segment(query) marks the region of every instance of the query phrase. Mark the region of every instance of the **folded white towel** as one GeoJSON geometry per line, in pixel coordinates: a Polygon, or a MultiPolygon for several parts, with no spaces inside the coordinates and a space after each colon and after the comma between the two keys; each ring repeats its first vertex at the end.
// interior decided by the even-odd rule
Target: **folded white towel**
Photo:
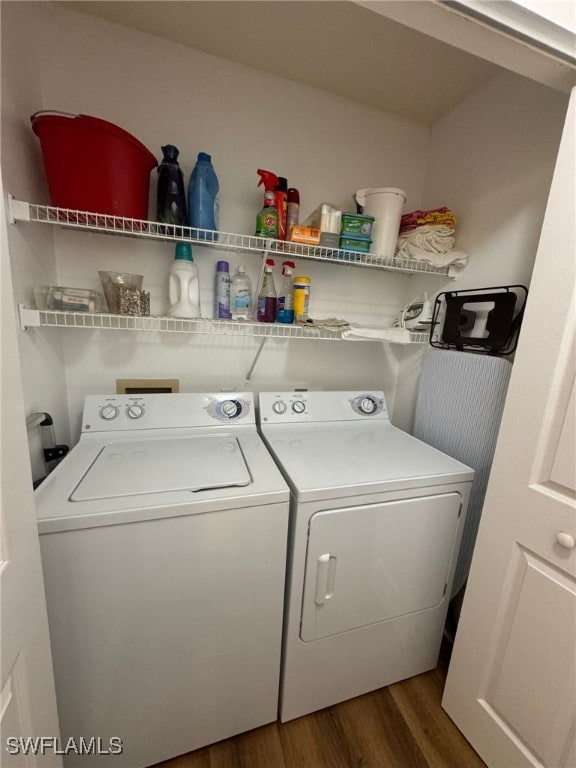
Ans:
{"type": "Polygon", "coordinates": [[[417,261],[423,261],[435,267],[444,267],[450,265],[460,267],[464,267],[468,262],[470,257],[467,252],[460,250],[451,250],[445,253],[441,253],[422,250],[415,246],[408,246],[404,245],[397,248],[396,257],[410,259],[417,261]]]}
{"type": "Polygon", "coordinates": [[[401,250],[404,246],[407,250],[414,248],[423,251],[437,253],[445,253],[453,248],[455,244],[454,229],[443,225],[436,225],[432,226],[424,225],[399,235],[398,246],[401,250]]]}
{"type": "Polygon", "coordinates": [[[370,339],[384,341],[392,341],[398,343],[410,343],[411,338],[409,330],[402,328],[381,328],[360,326],[352,324],[349,329],[342,331],[342,338],[347,339],[370,339]]]}

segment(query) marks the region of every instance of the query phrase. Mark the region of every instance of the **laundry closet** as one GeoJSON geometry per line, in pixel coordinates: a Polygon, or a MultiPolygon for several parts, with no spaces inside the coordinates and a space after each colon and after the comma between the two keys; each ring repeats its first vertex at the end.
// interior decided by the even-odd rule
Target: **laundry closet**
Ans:
{"type": "MultiPolygon", "coordinates": [[[[506,53],[510,40],[491,29],[480,43],[470,18],[470,53],[429,17],[432,2],[246,4],[242,25],[242,3],[101,3],[15,2],[2,4],[2,182],[4,195],[29,204],[50,204],[39,143],[30,126],[30,116],[41,109],[97,116],[133,133],[160,161],[162,145],[175,144],[186,181],[199,152],[210,152],[220,183],[220,231],[251,236],[262,199],[256,169],[271,168],[299,189],[301,218],[325,201],[352,211],[354,191],[364,187],[397,187],[406,191],[405,212],[448,205],[457,216],[456,244],[471,257],[463,269],[411,272],[295,257],[298,272],[312,277],[310,316],[319,318],[338,317],[363,326],[390,327],[411,299],[440,292],[522,284],[529,288],[574,78],[573,69],[558,56],[540,69],[530,57],[549,57],[533,50],[506,53]],[[410,55],[399,64],[378,50],[398,38],[410,55]],[[221,40],[246,35],[246,44],[215,48],[208,43],[210,22],[221,40]],[[274,53],[258,43],[284,23],[287,29],[274,53]],[[389,92],[390,107],[377,95],[381,79],[399,82],[398,90],[389,92]],[[325,38],[317,71],[304,72],[304,62],[315,63],[311,50],[325,38]],[[181,12],[186,33],[178,38],[171,16],[181,12]],[[171,20],[165,30],[153,14],[158,5],[171,20]],[[366,47],[366,60],[347,53],[347,39],[356,53],[366,47]],[[341,76],[330,78],[322,68],[333,64],[341,76]],[[449,96],[445,100],[437,78],[445,79],[449,96]],[[294,69],[278,64],[277,58],[294,61],[294,69]],[[196,16],[187,16],[186,5],[196,6],[196,16]]],[[[74,446],[79,440],[85,396],[116,392],[117,379],[178,379],[180,392],[326,390],[383,390],[392,424],[410,433],[413,429],[421,361],[428,344],[420,338],[411,343],[270,337],[263,348],[259,336],[228,334],[209,322],[204,333],[41,327],[27,321],[26,309],[34,309],[34,288],[45,284],[99,289],[99,269],[143,274],[152,316],[165,314],[169,268],[174,256],[174,242],[85,231],[25,221],[7,201],[7,235],[25,414],[48,411],[54,419],[56,442],[74,446]]],[[[228,258],[231,270],[242,263],[256,286],[261,269],[262,253],[219,250],[216,244],[192,246],[199,276],[202,317],[213,318],[214,276],[218,260],[228,258]]],[[[28,447],[34,480],[44,472],[38,433],[30,432],[28,447]]],[[[155,219],[156,172],[151,173],[149,220],[155,219]]]]}

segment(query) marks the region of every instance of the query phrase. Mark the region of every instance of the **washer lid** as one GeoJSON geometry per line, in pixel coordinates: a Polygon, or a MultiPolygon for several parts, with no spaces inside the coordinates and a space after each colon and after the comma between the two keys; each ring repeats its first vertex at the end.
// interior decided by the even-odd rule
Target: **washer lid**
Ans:
{"type": "Polygon", "coordinates": [[[70,497],[71,501],[84,501],[178,491],[194,492],[218,488],[250,485],[252,479],[237,439],[230,436],[205,436],[162,439],[121,441],[108,444],[100,451],[89,469],[74,489],[70,497]]]}

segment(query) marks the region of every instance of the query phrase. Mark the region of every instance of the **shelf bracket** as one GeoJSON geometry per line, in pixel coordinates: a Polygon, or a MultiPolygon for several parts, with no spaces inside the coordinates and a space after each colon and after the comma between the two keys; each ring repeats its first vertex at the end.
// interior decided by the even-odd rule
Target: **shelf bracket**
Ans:
{"type": "Polygon", "coordinates": [[[13,224],[19,221],[31,221],[29,203],[17,200],[9,193],[9,223],[13,224]]]}
{"type": "Polygon", "coordinates": [[[40,310],[27,309],[24,304],[19,303],[18,305],[20,324],[20,329],[23,331],[30,327],[40,327],[40,310]]]}

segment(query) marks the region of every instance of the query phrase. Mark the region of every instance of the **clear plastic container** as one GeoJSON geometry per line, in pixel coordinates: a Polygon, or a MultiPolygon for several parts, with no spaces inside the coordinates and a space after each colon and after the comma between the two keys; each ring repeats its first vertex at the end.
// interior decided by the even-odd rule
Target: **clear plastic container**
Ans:
{"type": "Polygon", "coordinates": [[[89,289],[54,286],[42,286],[34,289],[34,294],[37,307],[40,310],[52,310],[95,313],[102,311],[102,298],[100,294],[93,290],[89,289]]]}
{"type": "Polygon", "coordinates": [[[230,289],[230,308],[232,320],[243,320],[247,321],[251,319],[252,307],[252,284],[250,278],[245,272],[245,266],[239,266],[236,273],[232,277],[230,289]]]}
{"type": "Polygon", "coordinates": [[[325,232],[339,234],[341,229],[341,222],[342,210],[328,203],[321,203],[302,223],[302,225],[325,232]]]}
{"type": "Polygon", "coordinates": [[[127,289],[131,289],[130,293],[136,298],[136,292],[140,293],[142,291],[143,275],[129,273],[105,271],[99,271],[98,273],[104,292],[109,312],[115,314],[121,314],[122,295],[127,293],[127,289]]]}

